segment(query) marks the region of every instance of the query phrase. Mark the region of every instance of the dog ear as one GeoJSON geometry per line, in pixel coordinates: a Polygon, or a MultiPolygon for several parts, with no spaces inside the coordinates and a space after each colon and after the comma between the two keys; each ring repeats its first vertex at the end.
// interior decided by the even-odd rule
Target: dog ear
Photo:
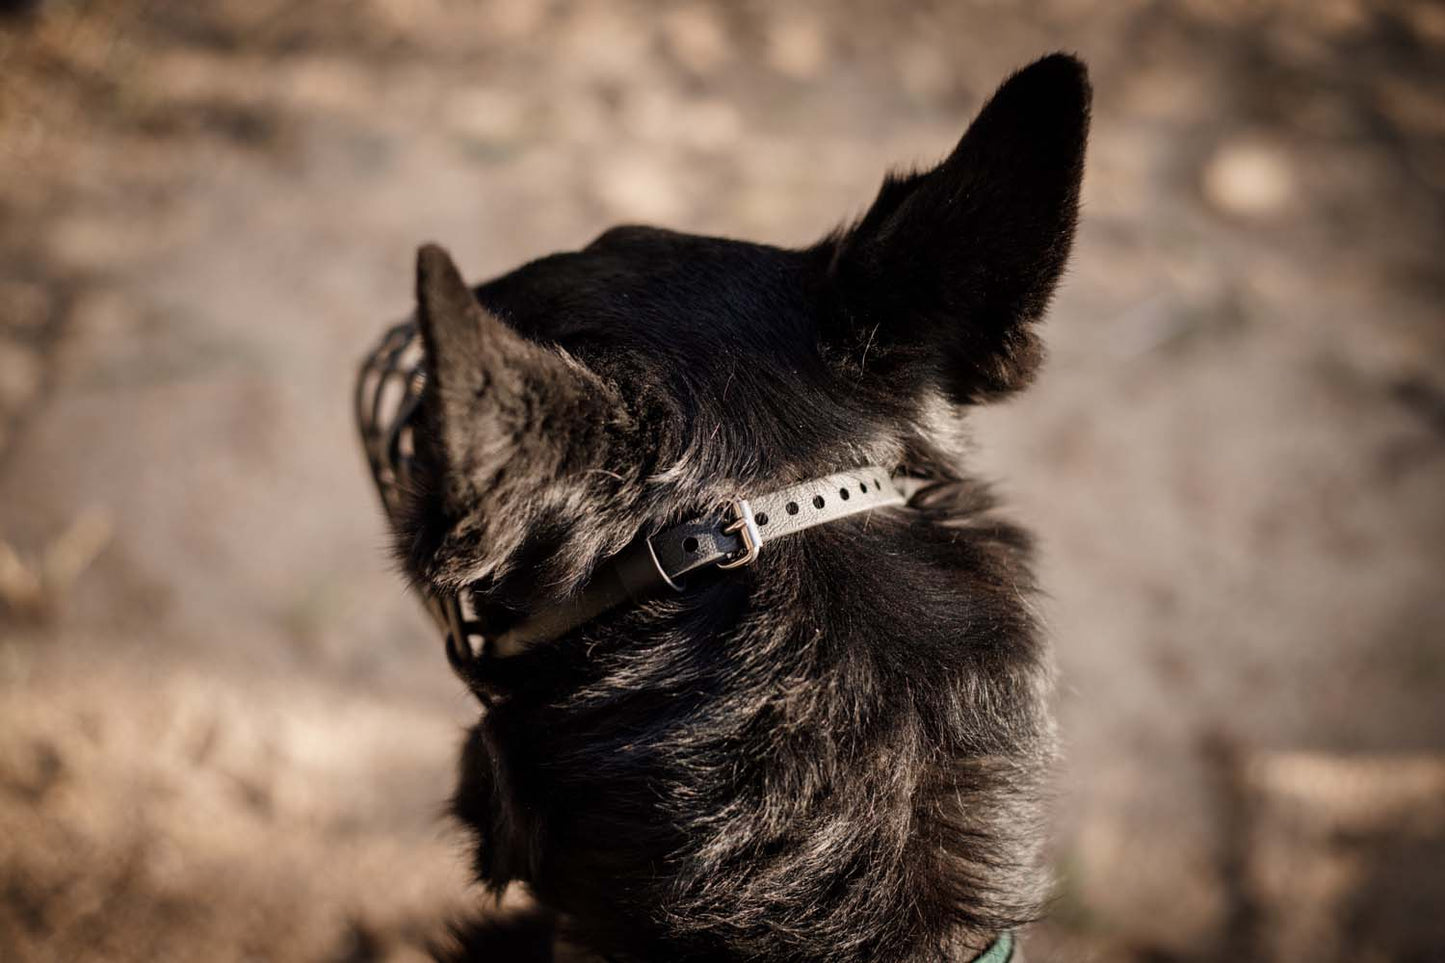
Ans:
{"type": "Polygon", "coordinates": [[[526,340],[478,302],[444,248],[428,244],[419,249],[417,263],[418,322],[424,345],[436,434],[447,463],[448,495],[463,503],[474,499],[477,488],[517,454],[519,445],[535,449],[549,447],[553,440],[543,436],[544,423],[555,408],[570,406],[581,387],[578,370],[567,365],[556,351],[526,340]]]}
{"type": "Polygon", "coordinates": [[[433,244],[420,248],[417,261],[418,319],[428,374],[422,408],[427,432],[443,462],[437,480],[444,514],[409,551],[429,578],[459,581],[495,567],[515,548],[531,516],[546,510],[548,497],[576,468],[602,460],[607,426],[617,421],[618,399],[594,374],[555,347],[527,340],[475,299],[446,251],[433,244]]]}
{"type": "Polygon", "coordinates": [[[1074,58],[1056,53],[1022,70],[1004,83],[972,123],[951,155],[931,170],[886,180],[872,208],[851,228],[833,238],[823,336],[825,351],[854,379],[912,392],[936,386],[958,403],[980,402],[1027,386],[1043,354],[1033,327],[1045,312],[1070,251],[1076,220],[1091,97],[1085,67],[1074,58]]]}

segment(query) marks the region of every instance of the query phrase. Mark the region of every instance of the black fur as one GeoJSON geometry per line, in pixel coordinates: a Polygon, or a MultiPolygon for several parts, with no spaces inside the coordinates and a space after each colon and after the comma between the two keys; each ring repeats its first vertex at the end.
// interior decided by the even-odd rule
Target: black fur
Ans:
{"type": "MultiPolygon", "coordinates": [[[[903,961],[966,959],[995,934],[1036,917],[1048,886],[1041,860],[1043,789],[1055,746],[1048,709],[1049,659],[1030,611],[1029,541],[960,465],[958,426],[968,406],[1026,386],[1042,356],[1034,331],[1063,269],[1074,232],[1090,91],[1078,61],[1055,54],[1009,79],[938,168],[889,181],[861,221],[802,251],[630,226],[609,231],[582,251],[549,256],[468,292],[443,251],[425,247],[418,262],[419,313],[432,374],[423,406],[418,478],[399,548],[413,579],[443,586],[468,585],[492,624],[573,593],[598,563],[637,536],[751,493],[868,462],[899,467],[932,483],[905,509],[883,510],[771,542],[757,567],[694,581],[684,593],[611,614],[519,658],[489,664],[470,681],[493,701],[466,744],[453,811],[476,834],[476,873],[492,889],[522,880],[574,940],[620,959],[903,961]]],[[[500,959],[479,927],[454,959],[500,959]]]]}

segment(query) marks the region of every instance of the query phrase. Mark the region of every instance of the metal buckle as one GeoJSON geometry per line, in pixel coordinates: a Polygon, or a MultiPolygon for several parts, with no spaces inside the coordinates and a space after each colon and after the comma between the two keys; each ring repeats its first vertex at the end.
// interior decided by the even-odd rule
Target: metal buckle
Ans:
{"type": "Polygon", "coordinates": [[[487,646],[487,639],[482,633],[480,624],[470,616],[464,606],[465,591],[459,592],[426,590],[423,594],[427,607],[443,633],[445,650],[449,662],[458,673],[464,674],[466,669],[481,658],[487,646]],[[473,644],[473,638],[478,639],[478,644],[473,644]]]}
{"type": "Polygon", "coordinates": [[[749,565],[755,561],[759,555],[763,544],[763,539],[748,501],[738,497],[732,504],[732,508],[738,517],[721,530],[725,534],[738,534],[743,544],[741,552],[737,557],[716,563],[719,569],[733,569],[749,565]]]}

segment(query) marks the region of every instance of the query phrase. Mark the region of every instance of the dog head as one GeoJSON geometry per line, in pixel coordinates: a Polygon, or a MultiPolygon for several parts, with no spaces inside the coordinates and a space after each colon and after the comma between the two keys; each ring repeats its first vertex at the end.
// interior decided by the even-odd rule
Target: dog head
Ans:
{"type": "Polygon", "coordinates": [[[868,547],[849,529],[826,565],[796,549],[780,552],[776,567],[679,601],[617,615],[522,660],[528,671],[497,682],[501,701],[472,735],[456,810],[481,836],[480,874],[495,887],[520,878],[612,947],[688,947],[792,959],[832,946],[832,959],[859,958],[893,944],[908,954],[1020,920],[1038,894],[995,894],[980,877],[1030,856],[1003,823],[1029,821],[1033,770],[1047,754],[1042,660],[1020,592],[1028,587],[1022,534],[987,515],[986,497],[958,469],[955,430],[967,409],[1026,387],[1043,357],[1037,331],[1068,256],[1076,220],[1090,96],[1082,65],[1054,55],[1016,74],[990,99],[949,156],[931,169],[888,178],[863,218],[801,251],[634,226],[611,229],[581,250],[551,255],[470,290],[441,248],[425,247],[418,258],[418,316],[429,375],[419,418],[416,472],[398,551],[416,581],[476,593],[480,605],[520,612],[575,592],[596,565],[639,535],[747,493],[863,464],[904,465],[955,484],[912,520],[877,524],[888,548],[868,547]],[[880,574],[876,555],[904,557],[880,574]]]}
{"type": "Polygon", "coordinates": [[[803,251],[639,227],[615,227],[581,250],[543,258],[469,292],[442,250],[424,248],[418,266],[419,316],[433,378],[430,484],[406,534],[403,555],[418,578],[455,586],[518,569],[528,539],[547,541],[545,581],[566,592],[600,555],[619,549],[645,520],[776,480],[820,474],[849,463],[898,462],[916,439],[939,428],[939,414],[1002,396],[1029,384],[1043,355],[1036,330],[1066,261],[1073,233],[1087,124],[1087,87],[1075,61],[1055,56],[1017,75],[991,100],[950,155],[933,169],[888,179],[863,219],[803,251]]]}

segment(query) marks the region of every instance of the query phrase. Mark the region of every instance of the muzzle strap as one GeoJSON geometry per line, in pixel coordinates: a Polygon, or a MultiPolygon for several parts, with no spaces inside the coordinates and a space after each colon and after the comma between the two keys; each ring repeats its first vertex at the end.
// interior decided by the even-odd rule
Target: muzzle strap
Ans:
{"type": "Polygon", "coordinates": [[[739,497],[720,515],[692,519],[648,537],[640,537],[615,557],[603,563],[581,592],[566,602],[532,614],[489,643],[492,656],[505,658],[519,653],[530,646],[552,640],[621,605],[681,590],[687,576],[710,567],[726,570],[756,563],[768,541],[879,508],[903,505],[906,499],[886,470],[873,465],[806,481],[750,500],[739,497]]]}

